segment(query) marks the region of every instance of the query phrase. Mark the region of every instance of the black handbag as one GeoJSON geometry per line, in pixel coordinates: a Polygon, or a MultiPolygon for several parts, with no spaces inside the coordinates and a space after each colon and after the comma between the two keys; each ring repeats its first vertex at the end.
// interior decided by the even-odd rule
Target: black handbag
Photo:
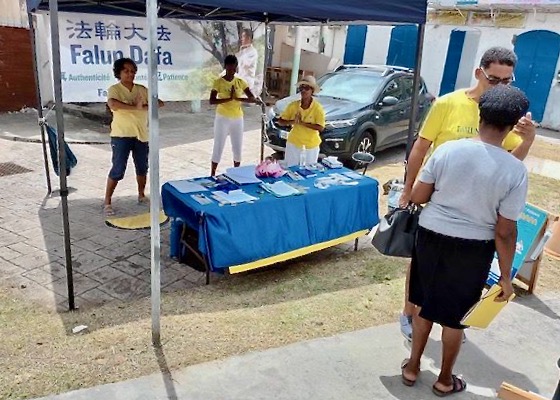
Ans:
{"type": "Polygon", "coordinates": [[[377,230],[372,240],[372,244],[380,253],[390,256],[411,258],[414,249],[419,217],[422,207],[417,205],[411,205],[406,208],[398,208],[393,210],[383,217],[380,222],[377,230]]]}

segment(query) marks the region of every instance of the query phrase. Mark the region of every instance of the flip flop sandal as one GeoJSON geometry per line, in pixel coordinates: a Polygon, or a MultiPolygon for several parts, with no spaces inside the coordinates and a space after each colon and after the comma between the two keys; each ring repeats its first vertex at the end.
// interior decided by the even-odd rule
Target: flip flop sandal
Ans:
{"type": "Polygon", "coordinates": [[[439,397],[445,397],[453,394],[462,392],[466,389],[467,385],[466,381],[463,379],[455,375],[452,375],[453,386],[451,390],[447,391],[443,391],[437,388],[436,389],[435,383],[432,388],[433,393],[439,397]]]}
{"type": "Polygon", "coordinates": [[[115,215],[115,213],[111,205],[104,205],[103,208],[103,213],[105,217],[111,217],[115,215]]]}
{"type": "Polygon", "coordinates": [[[144,196],[145,197],[139,197],[138,200],[138,204],[143,205],[149,205],[150,203],[150,201],[148,197],[144,196]]]}
{"type": "MultiPolygon", "coordinates": [[[[411,359],[407,358],[403,360],[401,364],[401,376],[402,382],[405,386],[409,386],[409,387],[413,386],[416,382],[416,380],[412,380],[405,377],[404,372],[404,370],[407,366],[410,360],[411,359]]],[[[417,371],[420,372],[420,370],[417,371]]]]}

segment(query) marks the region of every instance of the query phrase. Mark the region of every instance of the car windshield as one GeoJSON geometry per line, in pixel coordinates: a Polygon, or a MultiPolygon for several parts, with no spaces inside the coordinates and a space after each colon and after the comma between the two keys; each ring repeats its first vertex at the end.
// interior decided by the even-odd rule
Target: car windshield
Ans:
{"type": "Polygon", "coordinates": [[[381,83],[382,79],[380,75],[369,73],[362,73],[353,71],[342,73],[333,73],[323,76],[318,82],[321,88],[318,96],[327,96],[345,99],[361,103],[366,103],[371,102],[375,91],[381,83]]]}

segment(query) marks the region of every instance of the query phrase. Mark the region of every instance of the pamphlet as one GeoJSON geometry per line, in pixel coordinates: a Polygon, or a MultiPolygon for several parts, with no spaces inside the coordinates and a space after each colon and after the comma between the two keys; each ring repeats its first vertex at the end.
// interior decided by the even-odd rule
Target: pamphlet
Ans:
{"type": "Polygon", "coordinates": [[[171,185],[178,191],[185,194],[188,193],[207,191],[208,189],[200,184],[196,182],[194,182],[187,180],[178,180],[176,181],[170,181],[169,184],[171,185]]]}
{"type": "Polygon", "coordinates": [[[284,197],[301,194],[301,192],[283,181],[278,181],[272,184],[266,183],[261,183],[261,187],[272,194],[277,197],[284,197]]]}
{"type": "Polygon", "coordinates": [[[500,302],[495,301],[496,297],[500,294],[502,290],[500,285],[494,284],[482,297],[480,301],[472,307],[462,319],[461,324],[471,327],[486,329],[491,322],[509,301],[513,300],[516,294],[512,294],[508,301],[500,302]]]}

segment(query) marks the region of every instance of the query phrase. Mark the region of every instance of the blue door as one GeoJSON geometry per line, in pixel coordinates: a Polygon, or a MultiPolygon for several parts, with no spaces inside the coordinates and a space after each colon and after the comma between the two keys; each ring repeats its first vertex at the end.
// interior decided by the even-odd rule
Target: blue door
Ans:
{"type": "Polygon", "coordinates": [[[450,37],[445,65],[441,82],[439,96],[442,96],[455,90],[458,73],[462,55],[466,32],[459,30],[453,30],[450,37]]]}
{"type": "Polygon", "coordinates": [[[555,70],[560,52],[560,35],[551,31],[541,30],[531,31],[518,35],[515,42],[514,50],[518,57],[518,63],[515,69],[515,80],[513,84],[525,92],[530,101],[530,109],[533,119],[539,122],[542,121],[551,85],[555,75],[555,70]]]}
{"type": "Polygon", "coordinates": [[[366,41],[367,29],[367,25],[349,25],[348,27],[345,46],[344,60],[344,64],[362,64],[364,52],[366,41]]]}
{"type": "Polygon", "coordinates": [[[418,30],[416,25],[400,25],[393,28],[391,32],[391,36],[386,63],[388,65],[401,66],[411,68],[415,67],[417,40],[418,30]]]}

